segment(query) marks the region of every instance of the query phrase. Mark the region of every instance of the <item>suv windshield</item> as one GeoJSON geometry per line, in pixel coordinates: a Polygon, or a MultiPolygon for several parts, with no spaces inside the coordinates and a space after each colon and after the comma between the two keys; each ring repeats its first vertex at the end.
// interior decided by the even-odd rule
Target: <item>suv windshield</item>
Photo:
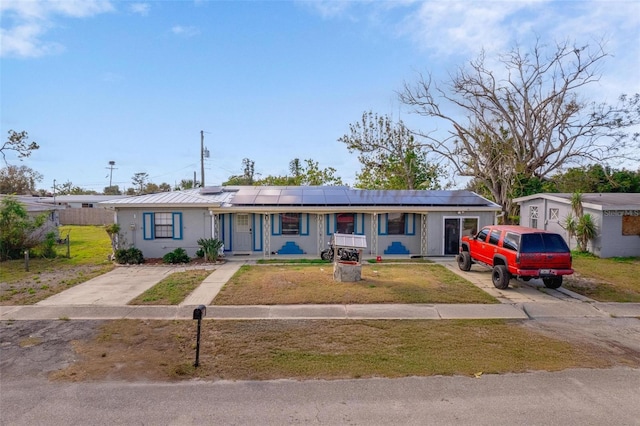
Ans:
{"type": "Polygon", "coordinates": [[[522,237],[521,253],[533,253],[537,252],[554,253],[562,253],[570,251],[563,238],[557,234],[535,233],[537,234],[523,234],[522,237]]]}

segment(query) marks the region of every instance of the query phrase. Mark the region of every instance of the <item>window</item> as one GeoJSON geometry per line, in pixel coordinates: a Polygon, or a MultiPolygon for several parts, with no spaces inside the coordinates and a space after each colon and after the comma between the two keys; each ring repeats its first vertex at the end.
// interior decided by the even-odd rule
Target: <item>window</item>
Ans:
{"type": "Polygon", "coordinates": [[[472,236],[476,234],[478,226],[478,219],[476,218],[464,218],[462,224],[462,236],[472,236]]]}
{"type": "Polygon", "coordinates": [[[387,230],[388,235],[405,235],[405,213],[388,213],[387,230]]]}
{"type": "Polygon", "coordinates": [[[549,219],[552,220],[559,220],[559,209],[557,208],[550,208],[549,211],[549,219]]]}
{"type": "Polygon", "coordinates": [[[477,240],[482,241],[486,241],[486,238],[489,232],[489,228],[485,228],[481,230],[476,237],[477,240]]]}
{"type": "Polygon", "coordinates": [[[354,234],[354,225],[355,219],[353,213],[341,213],[336,215],[337,229],[337,233],[346,234],[354,234]]]}
{"type": "Polygon", "coordinates": [[[516,251],[518,250],[520,240],[520,236],[517,234],[510,233],[506,233],[504,238],[503,241],[503,246],[504,248],[516,251]]]}
{"type": "Polygon", "coordinates": [[[154,230],[155,238],[173,238],[173,230],[172,213],[156,213],[155,215],[154,230]]]}
{"type": "Polygon", "coordinates": [[[281,233],[284,235],[300,235],[300,214],[296,213],[280,213],[281,229],[281,233]]]}
{"type": "Polygon", "coordinates": [[[500,238],[501,232],[502,231],[497,230],[493,230],[490,234],[489,243],[492,244],[497,245],[500,238]]]}
{"type": "Polygon", "coordinates": [[[93,204],[91,203],[82,203],[81,207],[84,208],[93,208],[93,204]]]}
{"type": "Polygon", "coordinates": [[[538,226],[538,206],[530,206],[529,211],[529,213],[530,227],[535,228],[539,227],[538,226]]]}
{"type": "Polygon", "coordinates": [[[146,240],[169,238],[176,239],[182,239],[182,213],[178,212],[160,212],[156,213],[146,212],[143,215],[143,238],[146,240]]]}

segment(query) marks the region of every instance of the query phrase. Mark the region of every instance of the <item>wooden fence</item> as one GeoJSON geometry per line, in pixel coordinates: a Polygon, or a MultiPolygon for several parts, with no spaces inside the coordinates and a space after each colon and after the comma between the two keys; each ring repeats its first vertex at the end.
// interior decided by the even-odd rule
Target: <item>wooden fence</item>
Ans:
{"type": "Polygon", "coordinates": [[[114,212],[112,211],[101,208],[68,208],[63,210],[59,210],[58,213],[59,220],[61,225],[108,225],[114,223],[114,212]]]}

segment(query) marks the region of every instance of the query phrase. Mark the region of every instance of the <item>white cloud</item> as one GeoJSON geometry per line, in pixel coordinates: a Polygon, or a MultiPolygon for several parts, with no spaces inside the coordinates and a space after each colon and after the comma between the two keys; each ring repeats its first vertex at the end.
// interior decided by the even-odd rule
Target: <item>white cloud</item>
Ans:
{"type": "Polygon", "coordinates": [[[0,46],[0,56],[36,57],[58,53],[64,50],[64,46],[52,41],[45,40],[45,35],[51,28],[55,27],[56,17],[85,18],[115,10],[109,0],[34,0],[30,1],[16,0],[1,0],[0,5],[0,12],[3,16],[0,32],[2,39],[0,46]]]}
{"type": "Polygon", "coordinates": [[[149,13],[151,7],[149,3],[133,3],[130,7],[130,11],[136,14],[138,14],[142,16],[147,16],[149,13]]]}
{"type": "Polygon", "coordinates": [[[184,26],[176,25],[171,28],[171,32],[176,35],[186,37],[192,37],[199,34],[200,30],[196,27],[190,26],[184,26]]]}

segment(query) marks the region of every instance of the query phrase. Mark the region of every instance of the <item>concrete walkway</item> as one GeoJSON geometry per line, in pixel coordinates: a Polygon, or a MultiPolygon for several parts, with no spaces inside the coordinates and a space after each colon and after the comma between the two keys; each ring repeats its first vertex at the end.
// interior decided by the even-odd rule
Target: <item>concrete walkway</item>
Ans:
{"type": "Polygon", "coordinates": [[[509,289],[499,290],[492,286],[490,272],[479,269],[468,272],[460,271],[452,260],[440,262],[453,272],[459,274],[499,300],[501,304],[440,304],[298,305],[220,306],[209,305],[222,287],[240,267],[250,261],[227,260],[224,264],[205,266],[213,272],[178,306],[131,306],[127,303],[171,273],[187,269],[183,267],[155,266],[120,267],[112,271],[30,306],[0,306],[0,320],[111,319],[125,318],[134,319],[191,319],[195,307],[202,304],[207,306],[206,319],[226,320],[233,319],[478,319],[488,318],[509,319],[598,317],[631,317],[640,318],[640,303],[599,303],[563,289],[551,290],[532,282],[524,284],[512,279],[509,289]]]}

